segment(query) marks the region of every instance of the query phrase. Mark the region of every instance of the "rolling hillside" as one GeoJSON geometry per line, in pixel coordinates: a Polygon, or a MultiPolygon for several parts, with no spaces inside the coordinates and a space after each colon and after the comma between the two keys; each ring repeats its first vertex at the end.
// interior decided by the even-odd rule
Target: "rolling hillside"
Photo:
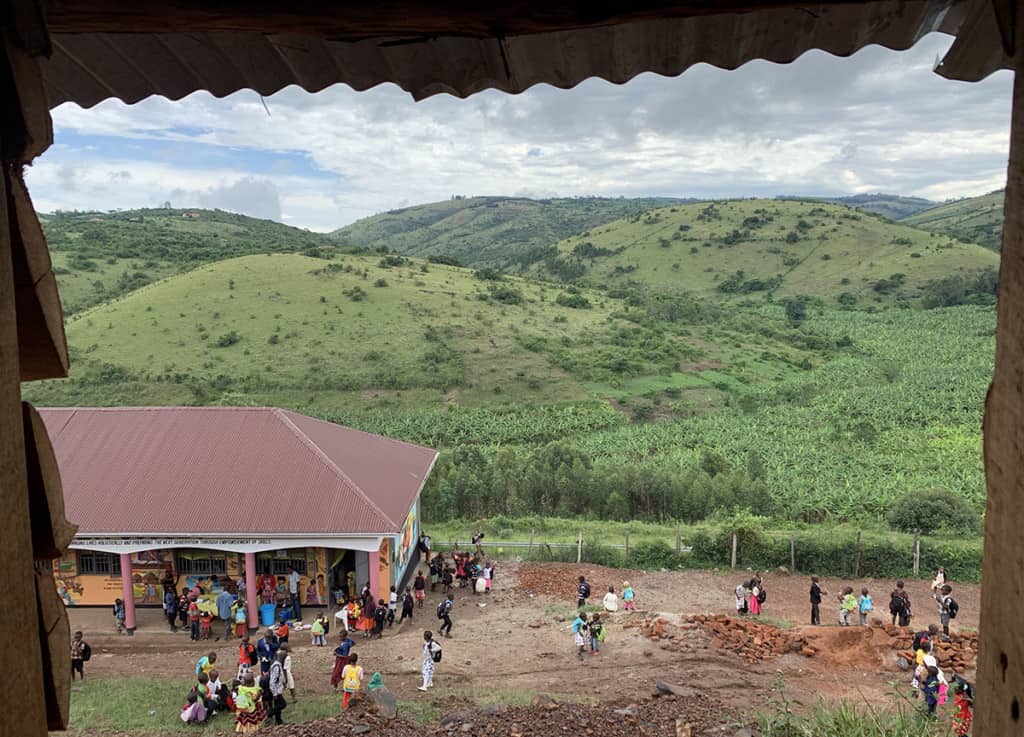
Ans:
{"type": "Polygon", "coordinates": [[[719,403],[732,385],[787,378],[811,354],[781,320],[750,316],[739,327],[724,310],[688,297],[629,305],[598,292],[569,290],[516,278],[486,279],[466,269],[415,262],[400,256],[345,256],[330,260],[288,254],[242,257],[196,268],[75,316],[66,325],[73,356],[71,381],[35,384],[31,395],[40,403],[256,403],[348,408],[561,403],[594,399],[628,400],[665,391],[694,409],[719,403]],[[727,345],[709,342],[714,328],[733,334],[727,345]],[[664,320],[659,313],[674,305],[675,314],[664,320]]]}
{"type": "Polygon", "coordinates": [[[621,285],[640,283],[666,288],[684,289],[698,294],[728,296],[771,292],[777,295],[811,295],[840,300],[845,305],[883,303],[897,297],[916,298],[928,281],[997,267],[999,257],[987,249],[894,223],[844,207],[815,202],[771,200],[738,200],[667,207],[622,219],[569,238],[557,244],[559,255],[533,267],[539,275],[596,284],[621,285]]]}
{"type": "Polygon", "coordinates": [[[932,208],[903,219],[903,223],[929,231],[951,236],[966,242],[976,243],[992,250],[999,251],[1001,247],[1004,191],[1000,190],[982,196],[960,200],[932,208]]]}
{"type": "Polygon", "coordinates": [[[41,214],[40,219],[47,237],[66,315],[71,315],[94,305],[102,303],[164,277],[191,269],[200,264],[236,256],[258,253],[309,251],[313,249],[335,250],[335,246],[322,235],[277,223],[218,210],[143,209],[109,213],[95,212],[41,214]]]}
{"type": "Polygon", "coordinates": [[[330,237],[338,243],[376,249],[384,247],[392,251],[419,257],[444,256],[455,258],[460,264],[477,267],[484,266],[500,268],[535,261],[543,250],[569,235],[654,207],[685,201],[668,198],[568,198],[541,200],[501,197],[471,197],[419,205],[369,217],[333,232],[330,237]]]}
{"type": "Polygon", "coordinates": [[[936,206],[938,203],[922,198],[883,194],[860,194],[843,197],[779,197],[780,200],[817,201],[846,206],[864,212],[882,216],[891,220],[899,220],[936,206]]]}

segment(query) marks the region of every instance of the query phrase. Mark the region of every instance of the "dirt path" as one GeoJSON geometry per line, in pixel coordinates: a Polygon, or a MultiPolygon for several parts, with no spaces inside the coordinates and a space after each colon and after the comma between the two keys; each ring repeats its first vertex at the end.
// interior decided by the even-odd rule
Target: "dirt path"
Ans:
{"type": "MultiPolygon", "coordinates": [[[[659,612],[678,622],[680,614],[731,613],[732,591],[740,576],[701,571],[639,573],[586,565],[504,563],[492,594],[478,597],[456,589],[453,638],[443,641],[445,654],[434,681],[439,689],[428,697],[445,709],[444,696],[459,694],[454,703],[526,703],[536,692],[586,702],[626,702],[650,693],[658,680],[695,685],[715,697],[727,710],[743,714],[762,706],[776,676],[783,673],[790,693],[811,703],[817,697],[886,700],[891,680],[902,679],[884,631],[833,626],[799,629],[822,652],[812,659],[791,654],[749,665],[732,652],[716,649],[699,630],[687,635],[686,647],[680,651],[665,649],[622,624],[629,618],[624,612],[610,617],[602,654],[576,658],[570,628],[576,577],[582,573],[592,582],[596,602],[611,584],[618,590],[627,576],[637,592],[639,608],[659,612]]],[[[108,609],[70,609],[72,629],[83,629],[95,652],[89,666],[90,676],[137,674],[189,676],[199,655],[213,649],[231,673],[237,660],[236,641],[191,643],[186,633],[169,634],[158,610],[141,610],[139,631],[132,637],[114,634],[108,609]]],[[[385,631],[384,639],[368,641],[355,636],[361,663],[369,673],[379,671],[400,700],[426,700],[428,696],[418,691],[423,630],[438,626],[433,613],[440,594],[433,594],[412,621],[385,631]]],[[[328,647],[313,648],[308,632],[292,633],[293,665],[299,693],[331,693],[329,679],[338,629],[332,626],[328,647]]],[[[801,624],[807,615],[807,579],[766,574],[767,615],[801,624]]],[[[955,590],[962,607],[960,626],[977,627],[978,586],[957,586],[955,590]]],[[[884,610],[891,582],[866,582],[879,605],[884,610]]],[[[921,613],[927,592],[926,583],[912,582],[908,588],[921,613]]],[[[836,593],[844,582],[824,580],[826,590],[836,593]]],[[[823,621],[831,621],[831,607],[823,606],[823,621]]]]}

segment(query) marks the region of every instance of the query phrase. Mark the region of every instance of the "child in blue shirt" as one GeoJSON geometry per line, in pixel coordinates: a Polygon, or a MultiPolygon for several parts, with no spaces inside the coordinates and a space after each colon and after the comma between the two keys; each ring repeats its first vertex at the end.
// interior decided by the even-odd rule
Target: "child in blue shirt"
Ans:
{"type": "Polygon", "coordinates": [[[921,688],[923,694],[925,699],[925,711],[927,716],[934,717],[938,703],[939,691],[939,685],[938,668],[935,666],[929,666],[921,688]]]}
{"type": "Polygon", "coordinates": [[[859,622],[861,626],[867,626],[868,622],[868,615],[873,609],[873,603],[867,588],[862,588],[861,595],[859,599],[859,622]]]}

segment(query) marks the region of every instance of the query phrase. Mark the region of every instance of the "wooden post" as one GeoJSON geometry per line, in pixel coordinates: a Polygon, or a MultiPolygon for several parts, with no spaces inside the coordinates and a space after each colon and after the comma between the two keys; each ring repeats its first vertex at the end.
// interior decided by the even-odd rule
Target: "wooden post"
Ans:
{"type": "Polygon", "coordinates": [[[628,529],[625,533],[625,552],[624,554],[626,559],[628,560],[630,547],[629,544],[629,534],[628,529]]]}
{"type": "MultiPolygon", "coordinates": [[[[6,647],[0,649],[0,667],[4,673],[18,675],[8,679],[4,701],[9,705],[5,734],[46,737],[48,721],[44,692],[44,682],[30,517],[26,453],[20,391],[20,367],[15,298],[12,236],[7,205],[7,166],[5,161],[0,178],[0,497],[4,511],[0,527],[5,555],[4,565],[0,569],[0,588],[7,597],[7,621],[19,623],[17,637],[10,637],[6,647]]],[[[16,107],[19,100],[2,95],[0,104],[16,107]]],[[[0,35],[0,52],[4,45],[0,35]]]]}
{"type": "Polygon", "coordinates": [[[527,558],[529,559],[532,553],[533,543],[534,545],[535,528],[531,528],[528,550],[528,554],[527,558]]]}
{"type": "Polygon", "coordinates": [[[919,577],[920,559],[920,534],[915,532],[914,540],[913,559],[913,573],[914,577],[919,577]]]}
{"type": "Polygon", "coordinates": [[[855,568],[854,575],[855,579],[860,577],[861,559],[862,545],[861,540],[862,536],[862,532],[858,530],[857,534],[856,543],[855,568]]]}
{"type": "Polygon", "coordinates": [[[582,529],[580,529],[578,534],[577,555],[577,564],[581,563],[582,555],[582,548],[583,540],[582,529]]]}
{"type": "Polygon", "coordinates": [[[675,552],[678,558],[681,554],[682,550],[681,537],[681,531],[680,526],[677,522],[675,534],[675,552]]]}
{"type": "Polygon", "coordinates": [[[795,539],[791,537],[790,542],[790,547],[791,569],[791,573],[796,573],[795,556],[795,539]]]}
{"type": "Polygon", "coordinates": [[[1024,714],[1024,625],[1018,612],[1019,597],[1011,594],[1024,590],[1024,568],[1021,564],[1020,532],[1024,524],[1024,507],[1020,502],[1024,488],[1024,21],[1024,1],[1012,0],[995,4],[1004,34],[1004,45],[1013,51],[1015,68],[1009,161],[1005,197],[997,317],[995,371],[986,401],[983,434],[984,458],[987,488],[982,578],[986,583],[981,592],[980,642],[977,673],[978,698],[974,726],[975,737],[998,737],[1021,734],[1024,714]]]}
{"type": "Polygon", "coordinates": [[[737,537],[736,533],[732,533],[731,560],[731,568],[735,570],[737,563],[737,537]]]}

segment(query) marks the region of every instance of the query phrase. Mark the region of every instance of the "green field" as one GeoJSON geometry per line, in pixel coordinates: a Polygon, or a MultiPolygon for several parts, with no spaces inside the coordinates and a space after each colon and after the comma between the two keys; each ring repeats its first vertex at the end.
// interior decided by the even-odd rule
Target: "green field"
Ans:
{"type": "Polygon", "coordinates": [[[557,257],[550,258],[532,268],[537,275],[611,285],[643,284],[725,297],[759,294],[818,296],[850,305],[885,305],[900,297],[914,300],[929,281],[952,275],[996,268],[999,258],[989,250],[891,222],[880,217],[825,203],[781,200],[732,200],[661,208],[595,228],[559,242],[557,257]]]}
{"type": "Polygon", "coordinates": [[[998,252],[1001,247],[1004,191],[1000,190],[985,195],[956,201],[925,210],[905,218],[901,222],[924,230],[951,236],[966,242],[975,243],[998,252]]]}

